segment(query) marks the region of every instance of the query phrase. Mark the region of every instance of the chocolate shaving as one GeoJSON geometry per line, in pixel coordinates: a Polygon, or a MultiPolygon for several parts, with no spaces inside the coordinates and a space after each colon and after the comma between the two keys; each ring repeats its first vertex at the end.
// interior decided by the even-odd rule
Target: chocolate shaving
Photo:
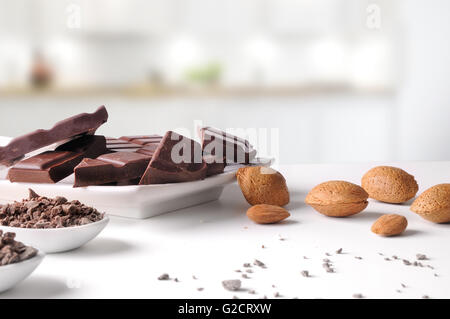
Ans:
{"type": "Polygon", "coordinates": [[[0,229],[0,266],[16,263],[29,259],[37,255],[38,250],[34,248],[29,246],[25,246],[22,242],[15,241],[16,234],[12,232],[8,232],[4,233],[0,229]]]}
{"type": "Polygon", "coordinates": [[[20,202],[15,202],[11,204],[4,205],[0,207],[0,225],[5,226],[24,228],[58,228],[79,226],[99,221],[104,218],[104,214],[99,212],[94,208],[85,205],[76,200],[69,202],[66,198],[59,196],[55,198],[49,198],[39,195],[29,188],[29,199],[25,199],[20,202]]]}

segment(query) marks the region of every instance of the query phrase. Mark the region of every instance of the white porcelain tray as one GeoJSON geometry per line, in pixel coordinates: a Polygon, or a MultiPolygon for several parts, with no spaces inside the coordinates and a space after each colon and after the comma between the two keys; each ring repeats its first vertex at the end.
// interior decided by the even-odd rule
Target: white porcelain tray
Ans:
{"type": "MultiPolygon", "coordinates": [[[[6,179],[6,170],[0,171],[0,204],[8,203],[21,200],[28,197],[28,189],[32,188],[37,194],[48,197],[63,196],[70,200],[78,200],[83,203],[94,207],[100,211],[112,215],[131,218],[143,219],[191,206],[198,205],[209,201],[218,200],[225,186],[234,182],[237,169],[243,165],[226,166],[224,173],[198,181],[171,184],[120,186],[94,186],[73,188],[74,179],[73,175],[55,184],[23,183],[12,183],[6,179]]],[[[272,159],[260,158],[254,165],[270,166],[272,159]]],[[[6,145],[12,138],[0,136],[0,145],[6,145]]]]}
{"type": "MultiPolygon", "coordinates": [[[[224,173],[198,181],[171,184],[120,186],[92,186],[80,188],[73,188],[73,175],[58,183],[54,184],[22,183],[12,183],[8,180],[0,180],[0,204],[21,200],[28,197],[28,189],[32,188],[37,194],[48,197],[63,196],[70,200],[78,200],[83,203],[94,207],[100,211],[112,215],[132,218],[143,219],[168,212],[218,199],[226,185],[235,182],[235,173],[241,165],[227,166],[224,173]]],[[[260,164],[266,166],[270,164],[270,160],[264,159],[260,164]]]]}

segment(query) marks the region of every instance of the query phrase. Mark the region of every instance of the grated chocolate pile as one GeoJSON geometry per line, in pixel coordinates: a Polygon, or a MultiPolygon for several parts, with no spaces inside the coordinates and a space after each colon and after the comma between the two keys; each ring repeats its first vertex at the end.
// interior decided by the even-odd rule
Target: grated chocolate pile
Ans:
{"type": "Polygon", "coordinates": [[[16,234],[11,232],[7,232],[3,234],[3,230],[0,230],[0,266],[16,263],[29,259],[35,256],[38,252],[38,250],[30,246],[26,246],[21,242],[15,241],[16,234]]]}
{"type": "Polygon", "coordinates": [[[95,208],[86,206],[77,200],[69,201],[63,197],[49,198],[40,196],[30,189],[29,199],[25,199],[20,202],[15,202],[11,204],[4,205],[0,207],[0,225],[5,226],[25,228],[59,228],[77,226],[83,225],[99,221],[104,218],[104,214],[98,212],[95,208]]]}

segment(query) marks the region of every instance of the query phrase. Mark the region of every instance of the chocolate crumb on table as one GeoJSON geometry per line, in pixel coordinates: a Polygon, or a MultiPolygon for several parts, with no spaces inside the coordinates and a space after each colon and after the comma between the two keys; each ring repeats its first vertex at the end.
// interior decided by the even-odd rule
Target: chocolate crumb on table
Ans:
{"type": "Polygon", "coordinates": [[[356,299],[361,299],[365,297],[360,293],[356,293],[351,296],[356,299]]]}
{"type": "Polygon", "coordinates": [[[305,277],[310,277],[309,271],[305,270],[304,269],[301,273],[302,276],[305,277]]]}
{"type": "Polygon", "coordinates": [[[166,273],[163,274],[158,277],[158,280],[162,281],[165,280],[170,280],[170,276],[166,273]]]}
{"type": "Polygon", "coordinates": [[[227,290],[232,291],[236,291],[240,289],[241,287],[241,281],[239,280],[226,280],[222,281],[222,286],[227,290]]]}

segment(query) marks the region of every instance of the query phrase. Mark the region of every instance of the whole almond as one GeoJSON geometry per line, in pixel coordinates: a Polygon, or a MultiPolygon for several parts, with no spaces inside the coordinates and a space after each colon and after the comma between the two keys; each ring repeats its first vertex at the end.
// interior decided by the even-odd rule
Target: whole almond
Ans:
{"type": "Polygon", "coordinates": [[[289,203],[289,192],[287,187],[285,178],[277,171],[273,169],[259,166],[247,167],[241,168],[237,171],[236,175],[238,183],[245,198],[250,205],[267,204],[271,205],[284,206],[289,203]]]}
{"type": "Polygon", "coordinates": [[[416,199],[411,205],[410,209],[425,219],[435,223],[445,223],[450,222],[450,184],[439,184],[430,188],[425,191],[419,196],[416,199]]]}
{"type": "Polygon", "coordinates": [[[256,223],[261,224],[271,224],[279,222],[289,217],[290,213],[285,209],[279,206],[263,204],[259,204],[251,207],[247,210],[247,214],[248,218],[256,223]]]}
{"type": "Polygon", "coordinates": [[[413,198],[416,194],[418,190],[418,185],[413,176],[400,168],[388,166],[380,166],[370,169],[363,177],[361,183],[362,187],[366,190],[370,197],[379,201],[390,203],[403,203],[413,198]]]}
{"type": "Polygon", "coordinates": [[[398,235],[404,232],[408,224],[407,219],[403,216],[396,214],[386,214],[377,219],[371,228],[371,231],[376,234],[383,236],[393,236],[398,235]]]}
{"type": "Polygon", "coordinates": [[[321,214],[332,217],[344,217],[356,214],[360,212],[366,208],[368,204],[367,197],[368,199],[368,194],[364,189],[357,185],[346,181],[327,181],[316,186],[310,191],[306,197],[305,202],[321,214]]]}

